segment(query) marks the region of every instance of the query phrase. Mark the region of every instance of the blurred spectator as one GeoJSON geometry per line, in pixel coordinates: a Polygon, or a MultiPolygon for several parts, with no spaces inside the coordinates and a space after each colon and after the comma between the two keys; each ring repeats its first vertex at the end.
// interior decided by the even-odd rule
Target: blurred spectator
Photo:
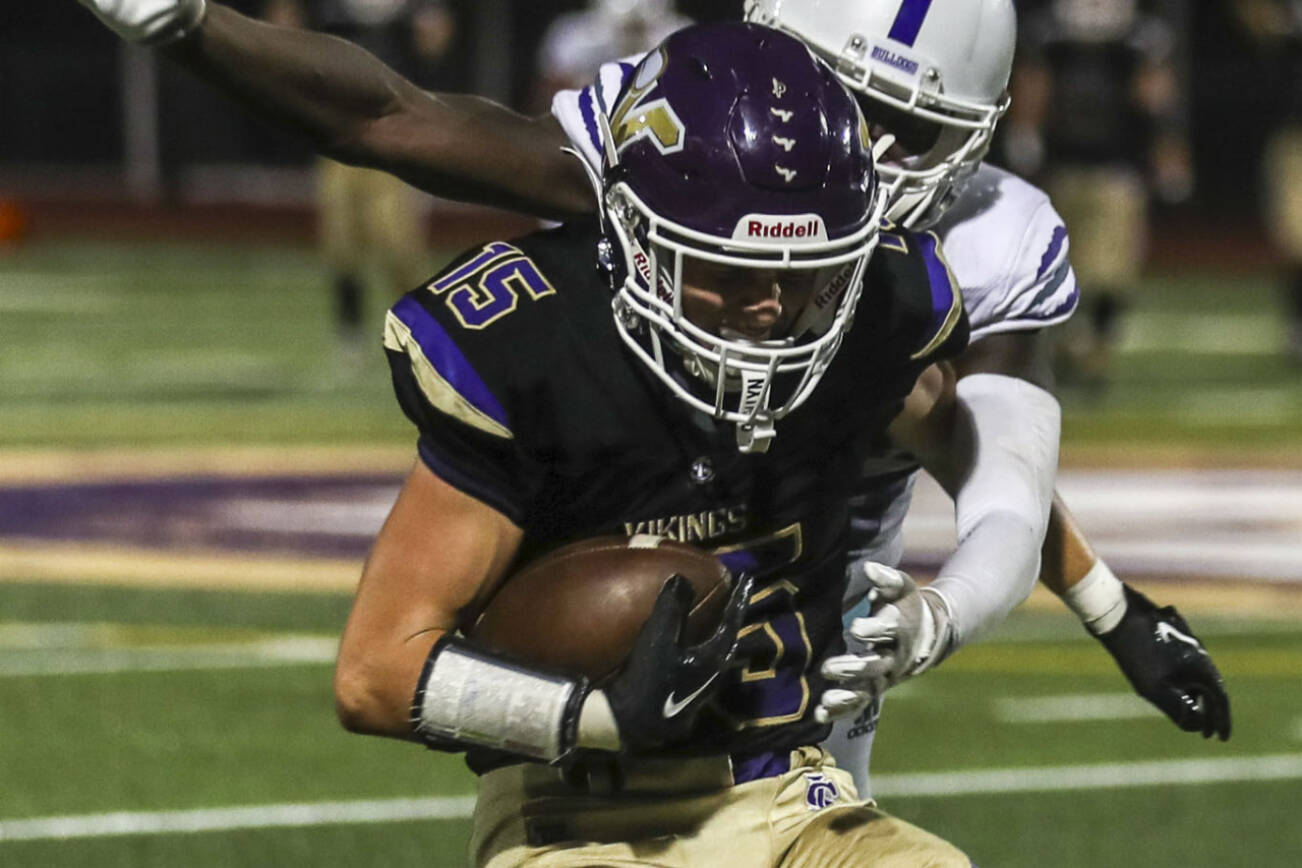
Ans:
{"type": "MultiPolygon", "coordinates": [[[[331,270],[335,305],[335,323],[342,354],[341,371],[346,378],[359,368],[356,363],[370,346],[365,326],[364,277],[369,266],[378,266],[394,298],[419,284],[431,273],[425,249],[424,217],[420,194],[391,175],[320,159],[317,172],[318,232],[323,259],[331,270]]],[[[457,31],[454,15],[442,0],[269,0],[264,16],[274,23],[320,30],[355,42],[397,70],[426,87],[439,87],[440,62],[446,58],[457,31]]]]}
{"type": "Polygon", "coordinates": [[[549,110],[552,96],[558,90],[580,88],[590,83],[602,63],[643,53],[675,31],[692,23],[691,19],[677,13],[672,0],[590,0],[588,9],[558,16],[545,32],[538,53],[538,80],[532,108],[540,112],[549,110]]]}
{"type": "Polygon", "coordinates": [[[1262,165],[1264,192],[1264,216],[1271,238],[1285,260],[1283,280],[1288,318],[1288,355],[1294,364],[1302,365],[1302,4],[1293,0],[1231,0],[1236,16],[1263,55],[1268,82],[1280,103],[1277,124],[1268,141],[1262,165]]]}
{"type": "Polygon", "coordinates": [[[1149,191],[1166,201],[1184,201],[1192,191],[1192,168],[1183,120],[1181,84],[1173,60],[1177,39],[1172,23],[1138,0],[1043,0],[1021,6],[1021,47],[1012,85],[1013,100],[1004,141],[1005,157],[1014,171],[1041,180],[1063,217],[1071,237],[1072,264],[1082,288],[1082,313],[1058,354],[1063,377],[1098,389],[1105,385],[1122,318],[1146,257],[1149,191]]]}

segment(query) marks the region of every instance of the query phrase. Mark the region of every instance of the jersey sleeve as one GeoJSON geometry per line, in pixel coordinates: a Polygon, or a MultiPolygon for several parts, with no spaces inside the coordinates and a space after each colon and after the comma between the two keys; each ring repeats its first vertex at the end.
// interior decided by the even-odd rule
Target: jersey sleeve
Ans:
{"type": "Polygon", "coordinates": [[[1063,221],[1046,197],[1029,215],[1019,241],[996,290],[985,294],[971,311],[973,341],[994,333],[1044,328],[1066,321],[1075,310],[1080,296],[1069,258],[1069,237],[1063,221]]]}
{"type": "Polygon", "coordinates": [[[403,296],[386,314],[384,344],[399,405],[418,430],[418,450],[421,460],[444,481],[503,513],[519,525],[524,519],[533,482],[530,462],[523,459],[511,426],[510,397],[510,366],[501,362],[510,354],[496,353],[486,357],[481,323],[463,321],[484,300],[457,292],[475,285],[482,287],[486,269],[510,267],[513,247],[497,242],[459,260],[426,285],[403,296]]]}
{"type": "Polygon", "coordinates": [[[956,356],[968,345],[969,326],[962,293],[945,257],[940,241],[934,232],[883,232],[869,271],[870,290],[860,303],[857,316],[876,317],[880,313],[871,309],[878,299],[891,298],[891,314],[884,325],[888,330],[888,340],[895,354],[908,362],[908,367],[919,370],[931,363],[956,356]],[[886,296],[870,287],[875,281],[890,287],[886,296]]]}
{"type": "Polygon", "coordinates": [[[603,166],[603,149],[600,124],[597,118],[601,115],[608,116],[625,84],[641,57],[635,57],[602,64],[593,82],[580,90],[560,90],[553,96],[552,113],[571,142],[592,168],[600,174],[603,166]]]}

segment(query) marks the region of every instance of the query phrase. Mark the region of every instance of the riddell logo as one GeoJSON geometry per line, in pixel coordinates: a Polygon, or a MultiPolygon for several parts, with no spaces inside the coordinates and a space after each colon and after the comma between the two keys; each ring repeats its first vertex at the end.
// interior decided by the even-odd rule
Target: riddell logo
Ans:
{"type": "MultiPolygon", "coordinates": [[[[635,269],[647,284],[651,283],[651,270],[648,258],[641,250],[634,251],[633,260],[635,269]]],[[[662,301],[672,302],[673,294],[672,287],[662,273],[657,289],[657,295],[662,301]]]]}
{"type": "Polygon", "coordinates": [[[827,237],[826,229],[821,217],[815,214],[785,216],[757,215],[744,216],[737,224],[732,237],[736,239],[790,241],[826,241],[827,237]]]}

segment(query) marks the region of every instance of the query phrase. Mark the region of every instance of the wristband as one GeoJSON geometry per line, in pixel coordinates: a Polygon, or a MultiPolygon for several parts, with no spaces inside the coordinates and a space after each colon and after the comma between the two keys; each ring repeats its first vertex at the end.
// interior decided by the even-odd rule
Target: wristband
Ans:
{"type": "Polygon", "coordinates": [[[1123,584],[1102,560],[1098,559],[1087,573],[1075,584],[1066,590],[1062,596],[1063,601],[1080,619],[1091,633],[1097,636],[1108,633],[1120,623],[1127,606],[1123,584]]]}
{"type": "Polygon", "coordinates": [[[551,762],[560,760],[576,747],[580,712],[588,691],[587,680],[537,671],[473,646],[447,634],[435,644],[423,668],[412,703],[411,722],[414,731],[429,743],[436,744],[444,740],[491,748],[551,762]]]}

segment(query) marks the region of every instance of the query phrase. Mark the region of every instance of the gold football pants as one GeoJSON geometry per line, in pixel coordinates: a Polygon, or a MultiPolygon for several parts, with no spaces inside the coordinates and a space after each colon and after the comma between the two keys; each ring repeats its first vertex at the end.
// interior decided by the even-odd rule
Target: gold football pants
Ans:
{"type": "Polygon", "coordinates": [[[634,866],[754,868],[970,868],[968,857],[944,840],[858,800],[851,777],[818,748],[801,748],[791,754],[791,771],[731,786],[731,767],[726,757],[674,760],[621,760],[610,775],[578,782],[551,767],[527,763],[495,770],[482,776],[470,845],[472,865],[488,868],[592,868],[596,866],[634,866]]]}
{"type": "Polygon", "coordinates": [[[395,295],[417,287],[428,277],[429,269],[424,248],[424,233],[417,193],[400,180],[382,172],[344,165],[327,159],[319,159],[317,185],[319,236],[323,259],[329,267],[339,272],[356,274],[372,263],[380,268],[395,295]]]}
{"type": "Polygon", "coordinates": [[[1063,219],[1070,237],[1070,261],[1084,292],[1097,292],[1101,287],[1115,292],[1130,290],[1138,280],[1146,257],[1148,232],[1146,192],[1138,176],[1124,169],[1105,167],[1065,167],[1054,172],[1045,186],[1054,205],[1063,219]]]}

